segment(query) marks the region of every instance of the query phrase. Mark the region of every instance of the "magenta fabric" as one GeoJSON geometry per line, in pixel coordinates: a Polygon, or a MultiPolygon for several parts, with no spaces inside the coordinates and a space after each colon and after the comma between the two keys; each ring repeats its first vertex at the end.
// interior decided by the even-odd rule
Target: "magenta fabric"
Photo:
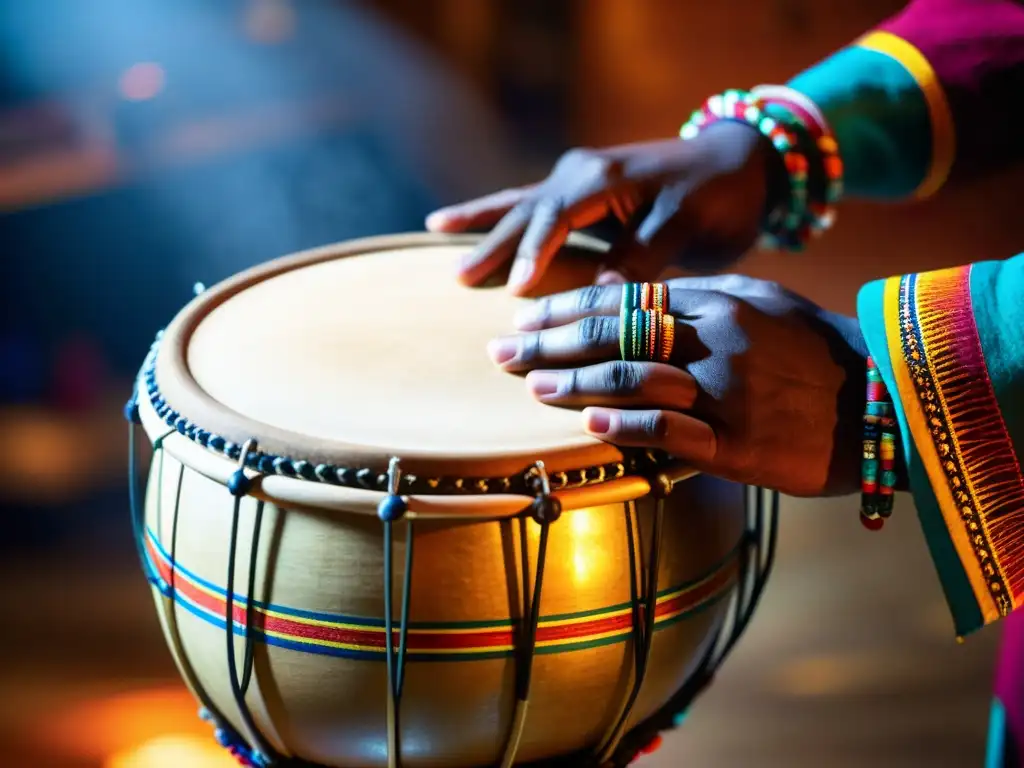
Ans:
{"type": "Polygon", "coordinates": [[[1024,4],[1024,0],[914,0],[905,10],[878,27],[912,43],[929,61],[945,88],[953,115],[957,134],[957,155],[952,171],[953,176],[971,176],[998,169],[1012,160],[1024,159],[1024,4]]]}

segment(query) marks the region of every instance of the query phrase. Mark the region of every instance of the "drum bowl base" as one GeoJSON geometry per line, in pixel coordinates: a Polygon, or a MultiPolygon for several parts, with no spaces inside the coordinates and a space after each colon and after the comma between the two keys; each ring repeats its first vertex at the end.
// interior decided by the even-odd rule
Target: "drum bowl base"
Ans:
{"type": "MultiPolygon", "coordinates": [[[[246,497],[239,504],[235,550],[233,643],[239,679],[246,680],[246,624],[251,638],[251,674],[244,701],[264,739],[280,753],[330,768],[381,768],[388,765],[382,523],[366,515],[278,507],[246,497]]],[[[405,768],[470,768],[498,763],[513,725],[516,668],[523,663],[521,632],[525,590],[533,589],[540,526],[530,519],[495,522],[419,520],[411,528],[415,557],[410,577],[408,646],[400,711],[401,764],[405,768]]],[[[635,555],[644,561],[650,548],[655,501],[641,499],[630,524],[629,505],[611,504],[567,512],[550,527],[527,719],[516,763],[524,764],[595,747],[611,728],[632,684],[634,601],[629,539],[634,532],[635,555]]],[[[244,737],[246,728],[232,693],[227,663],[227,582],[234,500],[226,488],[157,450],[145,499],[145,550],[155,573],[154,597],[163,630],[182,675],[198,697],[244,737]]],[[[686,681],[720,625],[736,581],[738,549],[746,524],[743,487],[699,476],[681,483],[667,500],[651,657],[629,724],[639,723],[663,706],[686,681]]],[[[409,527],[395,524],[394,601],[397,628],[409,527]]]]}

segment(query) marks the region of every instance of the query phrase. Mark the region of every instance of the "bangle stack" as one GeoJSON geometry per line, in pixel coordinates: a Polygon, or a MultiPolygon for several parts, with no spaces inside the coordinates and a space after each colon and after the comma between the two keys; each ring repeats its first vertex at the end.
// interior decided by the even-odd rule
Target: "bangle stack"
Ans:
{"type": "Polygon", "coordinates": [[[896,445],[896,423],[893,404],[877,367],[872,359],[867,359],[867,403],[863,420],[862,481],[861,522],[868,530],[880,530],[892,513],[897,478],[895,461],[896,445]]]}
{"type": "Polygon", "coordinates": [[[838,144],[825,117],[811,99],[790,87],[775,85],[762,85],[753,89],[752,94],[761,99],[767,107],[774,107],[796,120],[805,130],[819,156],[819,162],[824,182],[822,200],[813,201],[810,205],[813,215],[811,225],[813,234],[819,235],[831,226],[835,218],[834,206],[842,196],[844,170],[838,144]]]}
{"type": "Polygon", "coordinates": [[[669,362],[673,348],[675,329],[674,316],[668,313],[668,286],[662,283],[628,283],[623,286],[623,293],[620,314],[620,354],[624,361],[669,362]]]}
{"type": "Polygon", "coordinates": [[[842,194],[843,167],[837,142],[817,108],[805,98],[789,89],[774,86],[769,93],[763,85],[759,93],[736,90],[729,90],[708,99],[680,130],[680,137],[685,140],[693,139],[708,126],[723,120],[746,122],[768,139],[780,154],[786,169],[789,185],[789,197],[769,213],[763,227],[761,246],[773,249],[795,251],[802,250],[812,235],[820,234],[831,226],[835,218],[834,204],[842,194]],[[825,180],[822,195],[809,194],[809,180],[812,174],[825,180]],[[768,114],[766,108],[773,104],[779,113],[777,117],[768,114]],[[787,103],[780,94],[784,92],[794,94],[787,103]]]}

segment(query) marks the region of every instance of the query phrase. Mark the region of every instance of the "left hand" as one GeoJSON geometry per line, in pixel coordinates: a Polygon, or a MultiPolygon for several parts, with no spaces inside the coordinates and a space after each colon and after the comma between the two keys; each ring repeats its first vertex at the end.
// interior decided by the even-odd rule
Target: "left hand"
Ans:
{"type": "Polygon", "coordinates": [[[508,371],[529,372],[526,382],[535,396],[547,404],[583,408],[584,427],[591,435],[617,445],[661,449],[709,474],[798,496],[850,494],[858,489],[867,351],[856,319],[834,315],[775,284],[739,275],[669,280],[669,312],[676,317],[676,337],[671,364],[621,361],[619,353],[619,311],[623,287],[616,285],[593,286],[541,299],[528,306],[516,320],[523,333],[491,341],[489,352],[496,363],[508,371]]]}

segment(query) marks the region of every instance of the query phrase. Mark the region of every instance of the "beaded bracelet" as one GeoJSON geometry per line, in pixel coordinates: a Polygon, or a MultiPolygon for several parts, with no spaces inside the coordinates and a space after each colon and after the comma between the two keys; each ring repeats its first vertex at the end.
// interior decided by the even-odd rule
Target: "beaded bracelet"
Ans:
{"type": "Polygon", "coordinates": [[[867,359],[867,402],[863,422],[862,479],[861,522],[868,530],[880,530],[892,513],[895,487],[897,480],[895,462],[896,440],[896,423],[893,404],[877,367],[872,359],[867,359]]]}
{"type": "Polygon", "coordinates": [[[679,132],[682,139],[692,139],[710,124],[723,120],[738,120],[752,125],[770,140],[783,157],[790,186],[789,200],[768,215],[760,242],[760,247],[779,250],[802,251],[811,236],[819,236],[833,225],[836,215],[834,205],[842,197],[844,169],[837,141],[824,117],[813,102],[798,92],[784,86],[759,86],[752,92],[730,90],[708,99],[679,132]],[[809,170],[812,158],[815,172],[824,180],[820,199],[812,199],[809,190],[809,170]],[[775,107],[775,114],[769,114],[768,107],[775,107]]]}
{"type": "Polygon", "coordinates": [[[754,127],[771,142],[783,159],[789,182],[789,196],[787,201],[770,213],[764,227],[762,246],[796,251],[802,250],[811,228],[807,225],[808,201],[808,160],[801,148],[792,127],[766,114],[763,102],[748,92],[736,90],[728,90],[721,94],[710,97],[699,110],[695,111],[680,130],[680,139],[691,140],[710,125],[723,120],[734,120],[744,122],[754,127]]]}
{"type": "Polygon", "coordinates": [[[823,201],[812,201],[809,206],[812,216],[811,227],[814,234],[818,236],[833,225],[835,218],[835,205],[843,194],[844,168],[837,141],[825,117],[814,102],[799,92],[786,86],[774,85],[759,85],[750,92],[768,106],[774,106],[784,111],[798,121],[805,130],[819,155],[819,165],[825,181],[824,197],[823,201]]]}

